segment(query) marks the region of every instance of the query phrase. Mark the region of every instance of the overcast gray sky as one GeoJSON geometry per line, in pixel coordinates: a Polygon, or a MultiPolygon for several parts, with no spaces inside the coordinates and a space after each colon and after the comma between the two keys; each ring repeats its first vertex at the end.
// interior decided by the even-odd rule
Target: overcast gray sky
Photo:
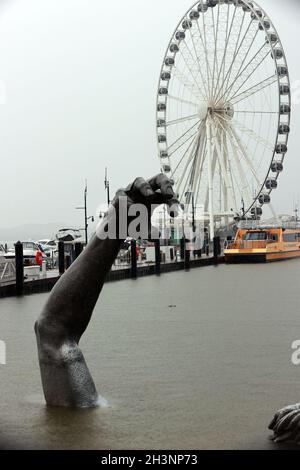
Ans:
{"type": "MultiPolygon", "coordinates": [[[[0,127],[0,223],[3,228],[26,223],[68,221],[80,225],[83,216],[74,209],[80,203],[85,177],[89,182],[89,198],[90,214],[105,198],[103,183],[105,166],[109,167],[112,191],[128,183],[136,176],[151,176],[159,171],[156,147],[155,124],[155,105],[158,77],[164,53],[171,35],[179,19],[192,4],[192,0],[117,0],[113,1],[93,0],[1,0],[0,5],[0,78],[1,82],[0,127]],[[7,101],[3,103],[3,83],[6,88],[7,101]]],[[[300,71],[299,52],[300,6],[298,0],[260,0],[261,6],[265,8],[277,27],[287,53],[292,83],[300,91],[300,71]]],[[[291,212],[293,199],[300,196],[299,182],[300,166],[300,92],[295,94],[289,153],[279,187],[272,197],[277,212],[291,212]]]]}

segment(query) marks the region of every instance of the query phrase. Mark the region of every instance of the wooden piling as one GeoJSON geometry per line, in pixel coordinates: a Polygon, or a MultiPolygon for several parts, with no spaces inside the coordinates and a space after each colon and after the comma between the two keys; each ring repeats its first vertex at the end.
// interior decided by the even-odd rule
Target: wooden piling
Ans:
{"type": "Polygon", "coordinates": [[[155,271],[156,275],[160,275],[161,273],[161,259],[160,244],[160,240],[155,240],[155,271]]]}
{"type": "Polygon", "coordinates": [[[214,237],[213,242],[213,252],[214,260],[216,264],[218,263],[218,259],[221,253],[221,248],[220,237],[214,237]]]}
{"type": "Polygon", "coordinates": [[[58,249],[59,267],[59,273],[60,275],[64,274],[65,270],[65,254],[64,243],[63,241],[59,241],[58,245],[58,249]]]}
{"type": "Polygon", "coordinates": [[[16,292],[17,296],[21,296],[23,295],[24,283],[24,267],[23,250],[23,246],[22,244],[19,240],[15,245],[15,257],[16,279],[16,292]]]}
{"type": "Polygon", "coordinates": [[[76,243],[75,244],[75,259],[77,259],[80,255],[82,253],[83,249],[82,243],[78,242],[76,243]]]}
{"type": "Polygon", "coordinates": [[[136,240],[132,240],[131,243],[131,277],[132,279],[136,279],[137,277],[137,254],[136,250],[137,244],[136,240]]]}

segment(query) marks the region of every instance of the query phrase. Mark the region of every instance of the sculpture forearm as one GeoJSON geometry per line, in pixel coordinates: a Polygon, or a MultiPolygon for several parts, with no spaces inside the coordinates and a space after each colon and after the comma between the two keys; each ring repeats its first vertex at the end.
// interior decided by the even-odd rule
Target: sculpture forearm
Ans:
{"type": "Polygon", "coordinates": [[[117,240],[100,240],[95,236],[81,255],[61,278],[53,290],[46,305],[35,325],[41,374],[44,392],[47,404],[53,406],[90,407],[98,405],[98,394],[82,353],[78,345],[79,341],[89,322],[94,308],[102,289],[106,277],[119,250],[121,241],[117,240]]]}
{"type": "Polygon", "coordinates": [[[126,211],[136,203],[141,204],[147,209],[147,221],[151,218],[153,205],[166,204],[173,208],[174,202],[178,205],[172,186],[172,182],[162,173],[146,181],[142,178],[138,178],[124,190],[118,191],[110,209],[107,217],[95,236],[80,256],[61,278],[53,290],[42,312],[35,325],[35,329],[37,340],[39,361],[45,398],[48,405],[76,407],[90,407],[98,405],[98,396],[96,388],[79,346],[80,339],[87,327],[91,318],[93,310],[100,294],[107,275],[120,248],[122,240],[114,238],[125,236],[119,234],[118,225],[122,225],[121,220],[126,216],[125,234],[130,219],[126,211]],[[111,222],[117,228],[115,237],[102,237],[111,222]]]}
{"type": "Polygon", "coordinates": [[[84,332],[90,320],[94,308],[103,287],[104,282],[119,251],[121,243],[121,240],[100,240],[95,236],[77,260],[72,265],[61,278],[53,289],[40,317],[38,321],[43,322],[51,323],[51,319],[55,320],[52,326],[57,336],[62,337],[71,337],[78,342],[84,332]]]}

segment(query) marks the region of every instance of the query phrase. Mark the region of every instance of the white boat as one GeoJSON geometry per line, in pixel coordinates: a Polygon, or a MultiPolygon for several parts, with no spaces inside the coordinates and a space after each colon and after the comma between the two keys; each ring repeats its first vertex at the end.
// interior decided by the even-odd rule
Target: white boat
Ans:
{"type": "Polygon", "coordinates": [[[39,240],[36,242],[39,246],[40,244],[44,250],[51,249],[51,250],[55,250],[58,248],[58,244],[57,240],[49,239],[41,239],[43,240],[39,240]]]}
{"type": "Polygon", "coordinates": [[[38,245],[42,247],[42,249],[47,256],[48,257],[53,257],[58,251],[58,242],[57,240],[49,239],[43,239],[36,242],[38,245]]]}
{"type": "MultiPolygon", "coordinates": [[[[36,243],[31,241],[24,241],[23,243],[22,241],[23,249],[24,265],[35,265],[36,263],[36,255],[37,251],[42,251],[42,254],[43,258],[47,260],[47,257],[45,253],[41,250],[40,246],[36,243]]],[[[15,248],[10,248],[7,253],[4,253],[4,257],[9,260],[10,259],[15,259],[15,248]]]]}
{"type": "Polygon", "coordinates": [[[76,229],[65,228],[58,231],[58,234],[57,232],[56,237],[58,241],[71,242],[77,241],[79,242],[83,242],[83,238],[81,233],[80,230],[76,229]]]}

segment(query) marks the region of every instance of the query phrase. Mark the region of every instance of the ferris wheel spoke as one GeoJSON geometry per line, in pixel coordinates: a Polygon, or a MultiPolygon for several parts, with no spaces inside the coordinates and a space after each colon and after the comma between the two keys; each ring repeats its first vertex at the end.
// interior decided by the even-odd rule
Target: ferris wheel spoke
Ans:
{"type": "MultiPolygon", "coordinates": [[[[242,191],[240,194],[238,190],[239,189],[240,190],[241,183],[241,179],[238,172],[236,176],[233,166],[233,162],[235,162],[235,158],[234,157],[229,161],[228,162],[228,171],[230,178],[232,189],[232,200],[233,206],[237,212],[239,207],[238,196],[239,196],[241,201],[242,191]]],[[[227,152],[229,151],[229,147],[226,140],[226,146],[227,152]]],[[[229,141],[231,140],[228,137],[229,141]]],[[[231,150],[231,154],[232,156],[232,152],[231,150]]]]}
{"type": "Polygon", "coordinates": [[[174,177],[176,177],[177,170],[179,169],[182,163],[185,159],[185,158],[189,152],[192,146],[195,145],[195,141],[197,140],[198,136],[198,134],[194,136],[194,137],[189,144],[187,148],[174,169],[172,175],[174,177]]]}
{"type": "Polygon", "coordinates": [[[174,153],[180,148],[187,142],[195,135],[200,131],[198,129],[191,135],[182,143],[181,142],[188,134],[194,130],[196,126],[201,122],[199,120],[194,124],[187,130],[178,138],[171,144],[168,147],[168,151],[173,148],[176,144],[180,144],[174,149],[173,149],[172,153],[169,153],[169,157],[170,156],[174,153]]]}
{"type": "Polygon", "coordinates": [[[166,127],[167,127],[181,123],[187,121],[199,118],[199,114],[198,113],[196,114],[192,114],[194,115],[187,116],[170,121],[167,121],[166,123],[166,127]]]}
{"type": "MultiPolygon", "coordinates": [[[[234,159],[239,175],[241,181],[243,185],[243,190],[247,191],[247,196],[250,197],[249,189],[249,185],[242,166],[238,152],[238,148],[234,140],[233,135],[231,131],[231,128],[228,121],[223,119],[219,119],[220,125],[223,129],[227,138],[226,145],[228,141],[229,141],[233,154],[234,159]]],[[[238,181],[237,181],[230,165],[230,162],[228,161],[229,168],[230,170],[231,180],[235,179],[236,187],[239,187],[238,181]]],[[[235,192],[234,194],[234,199],[236,200],[235,192]]],[[[237,204],[235,207],[238,208],[237,204]]],[[[228,146],[227,149],[228,152],[228,146]]]]}
{"type": "MultiPolygon", "coordinates": [[[[195,60],[191,51],[186,41],[184,39],[183,43],[189,55],[190,59],[189,59],[186,58],[183,52],[183,48],[181,46],[180,50],[180,54],[183,59],[188,70],[202,97],[205,99],[206,97],[202,90],[200,89],[199,84],[197,78],[198,77],[194,75],[194,73],[189,64],[189,60],[193,63],[195,62],[195,60]]],[[[198,65],[198,61],[196,61],[197,63],[198,65]]]]}
{"type": "Polygon", "coordinates": [[[180,192],[183,181],[185,181],[186,176],[187,172],[190,167],[195,155],[196,149],[198,148],[199,136],[195,140],[190,153],[187,159],[186,160],[185,165],[183,169],[180,177],[177,182],[177,191],[180,192]]]}
{"type": "Polygon", "coordinates": [[[220,72],[217,83],[217,90],[221,73],[222,75],[222,83],[224,83],[225,75],[225,60],[229,42],[229,40],[231,33],[233,22],[237,10],[237,6],[234,10],[234,11],[231,23],[230,30],[229,27],[230,7],[228,3],[227,9],[227,13],[226,32],[226,38],[224,52],[222,61],[220,69],[220,72]]]}
{"type": "MultiPolygon", "coordinates": [[[[211,170],[213,175],[215,174],[217,162],[217,153],[215,149],[215,147],[213,151],[213,156],[211,166],[211,170]]],[[[205,212],[208,212],[209,208],[209,186],[207,186],[206,189],[204,203],[204,208],[205,212]]]]}
{"type": "MultiPolygon", "coordinates": [[[[241,189],[241,179],[238,172],[236,174],[233,169],[233,163],[230,167],[231,172],[230,174],[233,188],[239,188],[233,191],[234,197],[234,207],[237,213],[239,212],[239,206],[243,198],[243,192],[241,189]]],[[[247,195],[244,196],[248,197],[247,195]]],[[[233,160],[235,160],[234,157],[233,160]]]]}
{"type": "Polygon", "coordinates": [[[230,186],[231,187],[228,177],[227,170],[225,167],[224,160],[222,153],[221,147],[219,141],[218,137],[217,139],[217,134],[214,128],[215,127],[212,127],[213,131],[212,131],[215,142],[215,148],[217,155],[217,157],[222,173],[223,184],[226,189],[227,194],[230,190],[230,186]]]}
{"type": "MultiPolygon", "coordinates": [[[[241,22],[239,30],[238,37],[236,42],[235,49],[233,55],[233,64],[234,62],[234,57],[236,57],[238,46],[240,41],[241,35],[243,28],[246,15],[246,12],[244,12],[242,21],[241,22]]],[[[231,73],[229,73],[228,80],[227,84],[228,84],[229,80],[230,82],[231,73]]]]}
{"type": "MultiPolygon", "coordinates": [[[[266,139],[252,129],[251,129],[244,124],[241,123],[235,119],[233,122],[242,132],[252,138],[252,140],[253,140],[261,145],[263,145],[266,149],[271,151],[272,153],[274,149],[274,145],[273,145],[266,139]]],[[[233,125],[231,125],[231,129],[233,130],[234,129],[233,125]]]]}
{"type": "Polygon", "coordinates": [[[266,79],[263,80],[255,85],[244,91],[241,93],[233,95],[235,96],[230,96],[228,100],[229,100],[231,104],[236,104],[248,98],[253,95],[263,91],[265,88],[269,87],[275,83],[276,82],[277,84],[277,75],[275,74],[266,79]]]}
{"type": "Polygon", "coordinates": [[[250,36],[250,29],[253,24],[251,20],[245,33],[235,54],[234,54],[230,65],[223,80],[223,83],[218,92],[216,99],[217,101],[220,97],[220,94],[226,90],[230,82],[231,77],[233,68],[241,50],[247,49],[247,51],[244,55],[243,60],[238,70],[237,74],[240,72],[246,60],[258,34],[258,30],[256,27],[254,31],[254,37],[250,36]],[[248,35],[249,32],[249,37],[248,35]]]}
{"type": "Polygon", "coordinates": [[[191,163],[191,170],[189,174],[189,178],[186,180],[186,184],[185,186],[188,191],[190,192],[194,191],[192,189],[194,185],[194,181],[195,181],[198,163],[199,144],[200,142],[198,138],[198,143],[196,148],[195,155],[191,163]]]}
{"type": "MultiPolygon", "coordinates": [[[[224,177],[223,185],[224,189],[224,198],[225,196],[228,204],[228,197],[231,199],[232,203],[236,202],[236,196],[234,190],[233,180],[232,175],[232,171],[230,163],[228,150],[226,138],[227,134],[226,127],[220,125],[222,132],[223,138],[223,142],[221,142],[221,137],[218,141],[217,145],[216,145],[218,153],[218,157],[220,161],[220,166],[222,170],[224,177]],[[222,155],[222,150],[224,151],[222,155]],[[223,149],[222,148],[223,145],[223,149]]],[[[226,210],[228,211],[228,206],[226,210]]]]}
{"type": "MultiPolygon", "coordinates": [[[[205,89],[205,97],[207,101],[209,96],[208,92],[205,79],[202,72],[200,64],[200,58],[198,55],[195,43],[193,34],[192,33],[192,28],[188,28],[191,38],[192,44],[193,42],[193,47],[196,59],[196,61],[199,73],[201,77],[202,82],[205,89]]],[[[207,84],[208,86],[208,83],[207,84]]]]}
{"type": "Polygon", "coordinates": [[[206,32],[206,27],[204,19],[204,15],[202,15],[203,30],[204,34],[202,38],[202,35],[198,21],[197,22],[197,26],[198,30],[202,43],[205,53],[206,64],[207,76],[208,85],[209,93],[209,97],[211,93],[211,84],[212,72],[210,66],[208,55],[207,43],[206,32]]]}
{"type": "MultiPolygon", "coordinates": [[[[222,126],[217,125],[217,131],[214,125],[214,132],[212,129],[211,132],[211,139],[213,143],[212,148],[212,155],[211,168],[213,182],[215,177],[217,162],[218,164],[219,160],[217,149],[216,147],[218,143],[218,139],[217,134],[221,130],[222,126]]],[[[204,206],[206,211],[208,210],[210,194],[209,187],[207,187],[206,192],[205,202],[204,206]]],[[[225,192],[224,187],[224,181],[222,180],[221,184],[220,193],[220,198],[221,196],[221,191],[225,192]]],[[[213,120],[210,120],[211,125],[211,129],[213,128],[213,120]]],[[[221,170],[220,172],[220,181],[221,179],[221,170]]],[[[220,163],[219,162],[219,167],[220,167],[220,163]]]]}
{"type": "Polygon", "coordinates": [[[242,183],[242,187],[241,196],[244,197],[246,193],[246,198],[247,196],[249,203],[252,200],[249,188],[249,184],[248,182],[242,166],[240,158],[238,154],[238,148],[235,143],[230,133],[228,133],[229,141],[233,152],[232,152],[239,175],[240,179],[242,183]]]}
{"type": "MultiPolygon", "coordinates": [[[[244,12],[242,21],[241,22],[239,29],[239,31],[235,46],[235,51],[234,49],[233,57],[234,58],[236,54],[242,31],[243,28],[246,15],[246,12],[244,12]]],[[[224,76],[223,78],[223,83],[222,81],[220,88],[219,86],[216,87],[214,97],[218,96],[219,93],[222,93],[222,90],[224,86],[225,80],[224,76]]],[[[226,43],[223,57],[224,67],[225,69],[225,60],[228,48],[229,40],[231,36],[229,36],[226,43]]],[[[235,17],[236,10],[235,10],[232,24],[232,28],[233,28],[235,17]]],[[[228,80],[230,79],[230,75],[226,75],[227,78],[228,76],[228,80]]],[[[218,85],[219,85],[219,79],[218,81],[218,85]]],[[[234,37],[231,39],[234,40],[234,37]]],[[[234,63],[234,59],[233,59],[233,63],[234,63]]]]}
{"type": "Polygon", "coordinates": [[[179,102],[183,104],[191,105],[197,107],[198,109],[198,104],[194,102],[187,100],[185,100],[181,98],[180,98],[172,95],[168,95],[168,99],[169,98],[172,100],[179,102]]]}
{"type": "Polygon", "coordinates": [[[206,123],[206,121],[203,125],[200,136],[201,146],[199,149],[199,158],[200,156],[199,165],[199,174],[198,181],[196,187],[196,199],[194,200],[198,201],[199,192],[200,190],[200,186],[202,183],[203,169],[205,161],[207,154],[207,145],[208,145],[206,129],[207,128],[206,123]]]}
{"type": "Polygon", "coordinates": [[[265,51],[266,46],[266,42],[259,50],[251,59],[248,63],[242,70],[240,69],[236,76],[230,85],[220,99],[224,98],[226,100],[230,93],[234,88],[234,86],[242,81],[242,83],[237,90],[234,91],[234,93],[240,90],[245,83],[251,78],[253,74],[260,66],[269,55],[269,50],[265,51]],[[250,71],[246,70],[250,67],[250,71]]]}
{"type": "Polygon", "coordinates": [[[196,100],[199,100],[200,95],[199,94],[199,87],[195,85],[195,83],[190,80],[183,72],[176,67],[174,66],[172,70],[172,72],[176,78],[192,95],[196,100]]]}
{"type": "Polygon", "coordinates": [[[252,76],[259,68],[268,56],[270,52],[266,42],[252,58],[245,67],[236,77],[231,84],[227,89],[224,94],[221,98],[221,100],[224,96],[226,100],[229,95],[230,91],[234,89],[236,84],[238,88],[233,93],[237,93],[252,76]],[[244,80],[239,87],[239,79],[244,80]]]}
{"type": "Polygon", "coordinates": [[[197,185],[199,180],[200,172],[202,164],[203,154],[204,149],[206,140],[205,139],[205,132],[203,127],[201,134],[199,136],[198,146],[197,149],[195,162],[194,167],[194,171],[192,175],[191,182],[191,190],[193,195],[195,196],[197,185]]]}
{"type": "Polygon", "coordinates": [[[198,134],[198,129],[195,133],[190,136],[182,143],[175,149],[170,153],[169,152],[169,157],[171,157],[173,155],[181,148],[186,144],[188,143],[190,139],[191,139],[198,134]]]}
{"type": "Polygon", "coordinates": [[[268,111],[250,110],[235,110],[234,113],[237,114],[269,114],[267,115],[277,114],[278,116],[278,111],[268,111]]]}
{"type": "Polygon", "coordinates": [[[260,182],[253,164],[250,157],[248,155],[246,149],[243,144],[241,139],[240,138],[237,134],[235,130],[231,125],[230,127],[231,135],[232,135],[236,142],[248,166],[251,171],[256,182],[261,188],[262,184],[261,182],[260,182]]]}
{"type": "Polygon", "coordinates": [[[227,141],[227,137],[226,132],[223,132],[223,142],[224,154],[224,158],[226,161],[226,165],[231,185],[232,203],[233,207],[237,208],[237,202],[236,195],[234,189],[233,174],[230,161],[229,156],[227,141]]]}
{"type": "Polygon", "coordinates": [[[216,73],[218,77],[218,59],[217,55],[218,39],[219,25],[220,9],[220,5],[218,2],[217,26],[216,24],[215,26],[214,8],[211,8],[214,38],[215,47],[214,56],[213,72],[212,87],[212,94],[209,99],[212,99],[214,94],[215,86],[215,75],[216,73]]]}
{"type": "Polygon", "coordinates": [[[199,175],[196,191],[196,196],[195,198],[196,202],[200,200],[199,199],[200,187],[202,183],[202,179],[204,162],[206,158],[207,146],[207,140],[205,135],[205,137],[203,151],[202,153],[201,160],[199,175]]]}
{"type": "MultiPolygon", "coordinates": [[[[216,148],[214,148],[213,155],[213,157],[211,165],[212,174],[215,175],[217,170],[216,169],[218,161],[218,158],[216,148]]],[[[209,187],[206,188],[206,193],[204,207],[206,212],[208,211],[209,203],[209,187]]],[[[214,181],[214,176],[213,179],[214,181]]]]}
{"type": "Polygon", "coordinates": [[[189,183],[191,179],[191,175],[193,170],[193,165],[191,165],[189,169],[189,172],[184,185],[181,191],[181,201],[184,198],[186,204],[189,204],[190,202],[190,198],[188,194],[186,194],[190,192],[189,189],[189,183]]]}
{"type": "Polygon", "coordinates": [[[225,64],[225,60],[231,35],[235,18],[236,13],[237,11],[237,7],[235,7],[234,12],[232,16],[230,29],[228,34],[228,30],[229,17],[230,9],[230,5],[228,5],[227,18],[226,35],[226,39],[224,51],[222,60],[217,80],[217,83],[214,91],[214,95],[216,98],[216,93],[218,89],[221,73],[223,73],[223,79],[222,83],[224,83],[225,77],[225,69],[226,65],[225,64]]]}

